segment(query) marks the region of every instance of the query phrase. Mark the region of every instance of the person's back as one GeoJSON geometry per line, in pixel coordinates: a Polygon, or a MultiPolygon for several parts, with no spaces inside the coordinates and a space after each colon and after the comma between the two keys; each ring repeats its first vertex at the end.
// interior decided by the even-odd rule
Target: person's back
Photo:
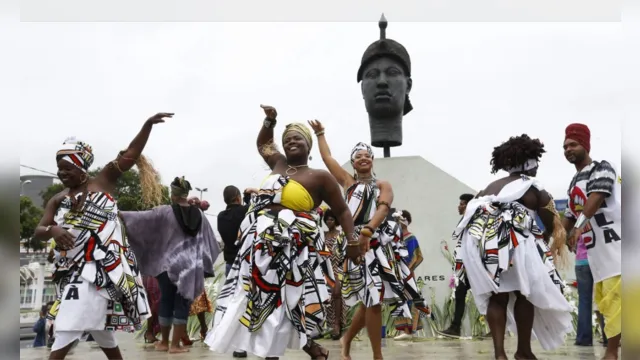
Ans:
{"type": "Polygon", "coordinates": [[[228,269],[232,265],[240,247],[236,243],[239,229],[248,209],[248,203],[251,195],[247,193],[244,200],[245,204],[243,204],[243,200],[240,191],[237,187],[229,185],[223,191],[224,200],[227,205],[226,209],[219,213],[217,219],[218,231],[223,240],[224,246],[223,252],[225,261],[228,269]]]}

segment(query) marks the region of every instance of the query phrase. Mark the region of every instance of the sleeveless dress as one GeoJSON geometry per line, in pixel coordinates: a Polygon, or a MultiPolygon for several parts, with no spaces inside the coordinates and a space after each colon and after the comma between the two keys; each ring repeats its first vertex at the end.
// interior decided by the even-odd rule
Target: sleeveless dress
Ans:
{"type": "MultiPolygon", "coordinates": [[[[382,222],[371,238],[369,251],[365,255],[365,262],[358,265],[343,257],[341,261],[342,293],[345,303],[349,307],[362,303],[367,307],[372,307],[386,302],[390,307],[392,317],[412,318],[409,302],[411,300],[419,310],[428,313],[429,311],[418,289],[415,278],[407,265],[402,259],[408,257],[408,251],[402,239],[402,230],[399,223],[387,220],[382,222]]],[[[375,180],[365,183],[357,182],[348,188],[346,192],[346,201],[354,219],[355,233],[359,235],[360,231],[369,221],[375,213],[380,192],[375,180]]],[[[346,254],[347,244],[346,238],[342,235],[339,240],[342,248],[341,254],[346,254]]]]}
{"type": "Polygon", "coordinates": [[[296,211],[289,209],[277,211],[265,208],[272,204],[281,204],[283,188],[287,186],[289,178],[276,174],[268,176],[261,186],[258,195],[254,197],[246,216],[240,227],[239,236],[240,249],[230,270],[216,303],[213,328],[204,340],[213,352],[225,353],[241,349],[260,357],[282,357],[287,349],[302,349],[312,337],[322,332],[322,326],[325,320],[324,303],[330,300],[329,288],[335,285],[329,253],[326,249],[319,215],[314,211],[296,211]]]}
{"type": "MultiPolygon", "coordinates": [[[[55,331],[81,331],[118,330],[133,331],[141,328],[141,323],[151,316],[149,303],[134,253],[130,249],[119,218],[117,204],[113,197],[105,192],[89,192],[80,212],[71,211],[72,205],[70,196],[66,196],[62,201],[54,217],[55,223],[70,232],[75,238],[75,248],[61,252],[56,262],[53,277],[57,278],[56,287],[57,298],[48,314],[48,318],[55,321],[55,331]]],[[[77,194],[75,201],[80,201],[82,194],[77,194]]]]}
{"type": "MultiPolygon", "coordinates": [[[[494,293],[511,293],[517,290],[534,305],[533,337],[537,338],[545,350],[551,350],[563,345],[565,340],[565,335],[573,331],[571,306],[562,294],[562,283],[553,264],[551,253],[545,243],[541,239],[542,234],[535,224],[535,211],[528,209],[517,201],[533,186],[540,190],[545,189],[535,178],[523,177],[505,185],[498,195],[483,196],[469,202],[464,216],[453,235],[461,240],[460,255],[478,309],[481,314],[486,315],[490,297],[494,293]]],[[[507,326],[511,332],[517,333],[514,315],[515,294],[511,294],[507,310],[507,326]]]]}

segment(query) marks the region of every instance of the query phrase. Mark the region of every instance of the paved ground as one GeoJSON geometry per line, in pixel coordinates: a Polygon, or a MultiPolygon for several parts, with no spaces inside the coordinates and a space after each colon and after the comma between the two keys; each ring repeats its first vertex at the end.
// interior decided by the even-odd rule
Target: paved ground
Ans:
{"type": "MultiPolygon", "coordinates": [[[[473,359],[493,359],[492,346],[491,340],[464,340],[424,339],[412,342],[395,342],[388,338],[384,344],[384,354],[386,359],[410,360],[415,359],[435,359],[439,360],[452,359],[460,360],[473,359]]],[[[174,359],[209,359],[213,360],[232,359],[230,355],[220,355],[212,352],[205,348],[202,343],[196,343],[189,353],[185,354],[173,355],[154,351],[152,346],[147,346],[135,340],[128,334],[118,334],[121,348],[125,359],[147,360],[174,359]]],[[[553,352],[545,352],[534,341],[534,349],[539,359],[554,360],[598,360],[602,356],[604,348],[600,346],[588,347],[578,347],[571,345],[567,345],[553,352]]],[[[93,347],[92,343],[82,343],[66,358],[70,360],[104,359],[99,348],[93,347]]],[[[367,341],[354,342],[352,356],[353,360],[368,360],[373,358],[367,341]]],[[[42,360],[48,358],[49,351],[45,348],[21,349],[21,359],[34,360],[42,360]]],[[[340,360],[340,347],[338,341],[322,341],[322,344],[330,350],[330,360],[340,360]]],[[[309,359],[303,351],[289,351],[282,360],[296,360],[309,359]]],[[[507,348],[511,350],[508,355],[512,356],[515,349],[516,343],[514,338],[509,338],[507,348]]],[[[256,356],[248,359],[258,359],[256,356]]]]}

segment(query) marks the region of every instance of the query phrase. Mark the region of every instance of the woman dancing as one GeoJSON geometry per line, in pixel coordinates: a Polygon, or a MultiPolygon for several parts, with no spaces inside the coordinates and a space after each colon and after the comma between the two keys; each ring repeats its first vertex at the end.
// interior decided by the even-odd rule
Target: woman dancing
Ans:
{"type": "Polygon", "coordinates": [[[273,107],[263,106],[266,117],[257,139],[258,152],[273,171],[262,183],[240,228],[239,239],[241,246],[216,304],[214,327],[205,340],[213,351],[224,353],[240,349],[268,359],[277,359],[283,356],[286,348],[303,349],[312,359],[327,360],[329,352],[310,338],[323,330],[324,312],[322,304],[330,300],[328,288],[334,286],[333,274],[328,256],[324,256],[326,248],[319,218],[315,209],[324,201],[332,208],[349,239],[348,256],[355,259],[360,256],[359,245],[353,237],[353,221],[335,179],[326,171],[308,168],[307,162],[313,142],[307,125],[296,123],[287,125],[282,136],[284,155],[275,148],[273,136],[277,113],[273,107]]]}
{"type": "Polygon", "coordinates": [[[555,271],[548,271],[553,265],[552,255],[557,250],[549,250],[543,242],[536,239],[553,237],[552,248],[557,249],[563,247],[566,241],[564,230],[558,223],[553,201],[540,182],[533,178],[537,172],[539,159],[545,151],[542,142],[524,135],[510,139],[493,150],[491,163],[493,174],[504,169],[509,175],[493,182],[478,194],[477,198],[468,203],[464,216],[454,232],[454,237],[461,239],[460,253],[478,310],[487,318],[493,340],[496,359],[508,359],[504,348],[505,326],[508,321],[510,331],[518,334],[518,345],[514,357],[518,359],[536,359],[531,349],[532,332],[546,351],[564,345],[564,336],[573,330],[572,324],[571,307],[561,292],[561,283],[555,271]],[[534,223],[537,212],[545,227],[544,235],[534,223]],[[546,265],[542,260],[537,246],[545,246],[546,265]]]}
{"type": "Polygon", "coordinates": [[[141,130],[127,148],[101,170],[95,178],[89,177],[88,172],[94,158],[91,146],[73,138],[67,139],[56,155],[59,178],[66,188],[47,203],[44,214],[35,232],[36,238],[44,240],[54,238],[59,255],[55,262],[54,278],[58,279],[56,283],[57,298],[49,313],[49,318],[55,321],[55,339],[49,359],[64,359],[74,342],[81,338],[84,332],[89,332],[109,359],[122,359],[113,330],[129,330],[133,327],[138,327],[151,315],[135,255],[130,251],[119,220],[117,203],[111,195],[119,176],[137,163],[139,168],[146,199],[150,201],[161,196],[161,187],[154,181],[157,174],[141,155],[154,125],[173,115],[169,113],[159,113],[146,121],[141,130]]]}
{"type": "Polygon", "coordinates": [[[318,138],[319,148],[323,161],[331,173],[346,191],[346,201],[353,217],[356,233],[364,246],[365,262],[347,260],[343,267],[342,294],[348,307],[359,305],[349,328],[341,340],[343,359],[350,359],[350,347],[352,341],[360,330],[366,326],[375,359],[383,359],[381,347],[381,335],[382,319],[381,306],[383,302],[389,303],[392,316],[412,318],[408,303],[411,298],[420,311],[428,312],[410,270],[404,261],[395,261],[409,256],[402,240],[401,228],[398,223],[386,220],[393,200],[393,192],[390,183],[376,178],[373,172],[373,151],[369,145],[359,142],[351,152],[351,164],[355,171],[354,176],[345,171],[332,156],[324,134],[324,127],[318,120],[308,121],[318,138]]]}
{"type": "Polygon", "coordinates": [[[327,308],[327,324],[331,331],[331,338],[334,340],[339,340],[341,336],[347,310],[346,306],[342,297],[341,289],[342,289],[340,278],[340,262],[343,257],[342,253],[343,249],[338,246],[338,239],[340,235],[339,224],[337,218],[331,209],[327,209],[323,214],[323,220],[328,229],[324,234],[326,247],[331,254],[331,262],[335,279],[335,286],[331,289],[331,301],[327,308]]]}
{"type": "Polygon", "coordinates": [[[183,178],[176,177],[171,184],[171,205],[160,206],[148,211],[121,211],[120,215],[126,227],[126,232],[132,247],[139,255],[140,268],[145,273],[157,278],[161,294],[158,319],[161,327],[162,340],[156,346],[157,350],[172,353],[188,352],[188,349],[180,344],[182,339],[184,345],[190,345],[186,329],[191,303],[204,292],[204,281],[206,277],[212,277],[214,264],[221,251],[210,224],[199,207],[188,203],[188,194],[191,189],[190,183],[183,178]],[[169,338],[173,324],[172,340],[169,345],[169,338]]]}

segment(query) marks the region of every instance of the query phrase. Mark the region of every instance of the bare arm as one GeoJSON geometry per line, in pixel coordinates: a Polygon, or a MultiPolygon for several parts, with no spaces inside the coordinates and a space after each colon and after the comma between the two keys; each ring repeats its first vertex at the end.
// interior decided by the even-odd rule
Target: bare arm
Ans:
{"type": "Polygon", "coordinates": [[[265,122],[258,135],[256,143],[258,151],[264,160],[272,170],[280,163],[286,162],[286,159],[284,155],[278,151],[274,141],[274,129],[276,122],[277,112],[274,107],[261,105],[266,115],[265,122]],[[271,126],[266,127],[266,122],[271,122],[271,126]]]}
{"type": "Polygon", "coordinates": [[[373,229],[377,229],[380,225],[387,217],[391,207],[393,200],[393,192],[392,187],[390,183],[386,181],[378,181],[378,186],[380,190],[380,194],[378,200],[378,206],[374,215],[367,225],[373,228],[373,229]],[[382,203],[386,203],[386,205],[382,205],[382,203]]]}
{"type": "Polygon", "coordinates": [[[47,231],[47,227],[50,225],[55,225],[54,218],[55,213],[58,207],[64,196],[68,190],[66,189],[52,197],[47,203],[44,212],[43,216],[35,230],[34,235],[35,238],[42,241],[52,238],[51,231],[47,231]]]}
{"type": "Polygon", "coordinates": [[[158,113],[147,120],[140,131],[135,137],[129,145],[126,150],[118,154],[117,158],[109,163],[103,168],[98,176],[98,178],[102,180],[107,184],[114,185],[122,173],[123,173],[131,169],[135,164],[145,147],[151,132],[153,125],[164,122],[164,117],[172,117],[174,113],[158,113]]]}
{"type": "Polygon", "coordinates": [[[353,239],[354,229],[354,224],[352,215],[345,201],[340,188],[335,178],[329,172],[322,171],[323,177],[323,201],[327,203],[337,218],[349,242],[353,239]]]}
{"type": "Polygon", "coordinates": [[[565,215],[562,219],[562,224],[565,230],[565,231],[569,232],[574,226],[576,221],[576,219],[569,217],[568,217],[565,215]]]}
{"type": "Polygon", "coordinates": [[[321,156],[324,163],[327,167],[329,171],[336,179],[340,185],[344,188],[351,186],[355,180],[346,170],[342,168],[338,162],[333,158],[327,141],[325,135],[325,130],[321,122],[317,120],[313,120],[308,122],[316,134],[318,141],[318,145],[321,156]]]}
{"type": "Polygon", "coordinates": [[[544,190],[538,192],[538,214],[545,228],[545,239],[547,239],[554,231],[555,224],[554,223],[555,214],[552,209],[549,209],[548,206],[549,202],[552,201],[550,195],[544,190]]]}

